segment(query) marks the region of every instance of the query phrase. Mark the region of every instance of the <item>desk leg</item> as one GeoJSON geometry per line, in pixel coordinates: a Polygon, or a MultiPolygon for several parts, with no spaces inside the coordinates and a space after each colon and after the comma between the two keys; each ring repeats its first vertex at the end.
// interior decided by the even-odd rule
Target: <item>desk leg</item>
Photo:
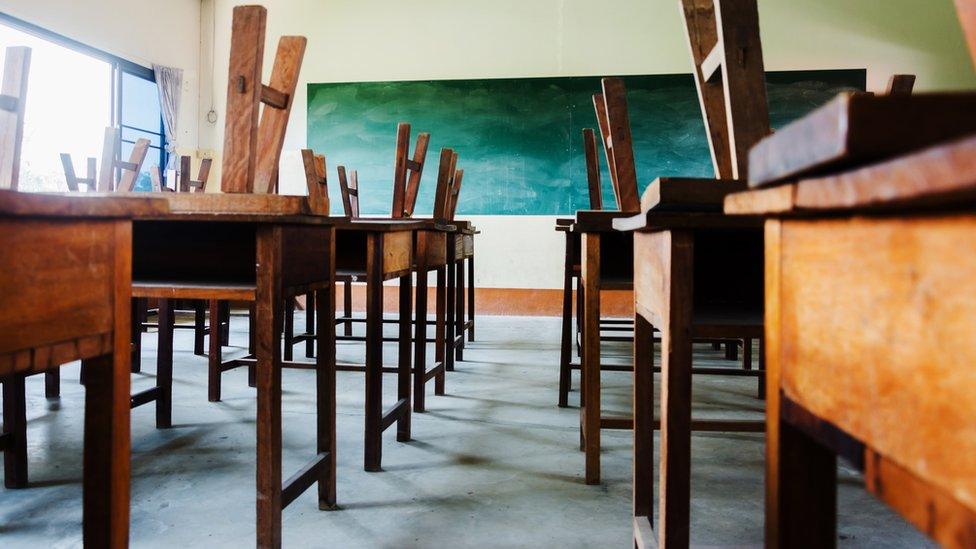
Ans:
{"type": "Polygon", "coordinates": [[[474,273],[474,253],[468,258],[468,264],[467,275],[468,279],[467,294],[468,319],[470,323],[468,334],[468,341],[471,342],[475,341],[475,296],[474,273]]]}
{"type": "Polygon", "coordinates": [[[156,428],[166,428],[171,427],[172,406],[172,383],[174,322],[173,301],[168,299],[158,299],[158,329],[157,370],[156,384],[160,391],[155,403],[156,409],[156,428]]]}
{"type": "Polygon", "coordinates": [[[777,503],[766,518],[774,529],[776,538],[767,540],[767,547],[836,547],[836,456],[799,429],[780,419],[778,432],[767,434],[767,443],[776,455],[773,461],[767,464],[768,497],[777,503]]]}
{"type": "Polygon", "coordinates": [[[600,480],[600,450],[601,442],[600,423],[601,413],[600,390],[600,331],[599,327],[600,309],[600,234],[583,234],[582,285],[584,289],[582,357],[582,377],[584,378],[585,406],[581,406],[581,432],[583,439],[585,458],[585,484],[598,484],[600,480]]]}
{"type": "MultiPolygon", "coordinates": [[[[258,230],[257,241],[257,279],[255,309],[256,376],[257,386],[257,422],[256,527],[258,547],[281,547],[282,485],[281,459],[282,453],[281,408],[281,337],[283,326],[283,310],[281,235],[281,227],[263,227],[258,230]]],[[[215,324],[211,329],[211,337],[219,342],[219,327],[214,331],[215,324]]]]}
{"type": "MultiPolygon", "coordinates": [[[[420,265],[417,271],[416,294],[414,358],[414,375],[413,408],[414,412],[423,413],[425,408],[426,347],[427,319],[427,307],[428,303],[427,290],[428,273],[426,266],[420,265]]],[[[417,241],[422,242],[423,238],[417,241]]]]}
{"type": "MultiPolygon", "coordinates": [[[[409,403],[411,396],[411,352],[412,274],[408,274],[399,278],[399,320],[397,391],[399,401],[405,400],[409,403]]],[[[403,442],[411,440],[411,415],[409,404],[397,422],[397,440],[403,442]]],[[[426,366],[422,364],[418,366],[418,371],[424,371],[426,366]]],[[[418,339],[417,345],[423,345],[426,343],[418,339]]]]}
{"type": "Polygon", "coordinates": [[[572,283],[573,277],[572,266],[571,234],[566,232],[566,245],[564,261],[564,277],[562,318],[558,394],[558,407],[568,407],[568,397],[571,387],[571,371],[570,367],[572,348],[572,296],[573,292],[572,283]]]}
{"type": "MultiPolygon", "coordinates": [[[[248,354],[252,356],[256,356],[256,311],[255,302],[249,303],[248,326],[248,354]]],[[[253,388],[257,386],[256,381],[256,365],[251,363],[248,367],[248,385],[253,388]]]]}
{"type": "Polygon", "coordinates": [[[447,371],[454,371],[456,328],[455,324],[456,298],[456,272],[455,263],[452,258],[455,256],[448,250],[448,259],[447,264],[440,268],[446,272],[446,286],[443,291],[446,292],[446,308],[443,321],[444,323],[443,340],[446,344],[445,361],[445,367],[447,371]]]}
{"type": "Polygon", "coordinates": [[[661,333],[661,435],[659,511],[659,547],[688,547],[689,541],[691,438],[691,363],[692,349],[691,328],[693,304],[693,235],[687,231],[657,232],[650,235],[657,243],[664,282],[660,301],[667,308],[661,312],[663,325],[658,327],[661,333]]]}
{"type": "Polygon", "coordinates": [[[465,277],[464,259],[463,258],[455,262],[456,271],[455,280],[456,291],[455,300],[456,307],[455,309],[454,336],[452,340],[456,344],[455,355],[456,361],[463,361],[463,354],[465,343],[464,337],[465,333],[465,305],[464,301],[465,277]]]}
{"type": "Polygon", "coordinates": [[[25,376],[21,375],[9,377],[3,381],[3,424],[2,433],[11,435],[11,442],[4,452],[4,464],[5,476],[4,483],[6,488],[27,488],[28,474],[26,429],[26,401],[25,376]]]}
{"type": "Polygon", "coordinates": [[[60,397],[60,369],[53,369],[44,373],[45,387],[45,397],[49,399],[55,399],[60,397]]]}
{"type": "Polygon", "coordinates": [[[131,320],[131,224],[119,222],[116,226],[114,278],[112,353],[83,361],[86,370],[83,468],[83,542],[86,547],[104,547],[121,548],[129,546],[130,462],[130,408],[131,344],[130,340],[131,320]]]}
{"type": "MultiPolygon", "coordinates": [[[[328,288],[308,294],[306,311],[314,317],[316,324],[308,328],[308,333],[316,333],[315,342],[318,347],[316,356],[317,454],[328,453],[328,465],[320,471],[318,481],[318,496],[319,508],[323,510],[335,509],[337,504],[336,491],[336,356],[334,323],[335,319],[335,290],[334,281],[328,288]]],[[[329,264],[334,266],[334,250],[329,264]]]]}
{"type": "MultiPolygon", "coordinates": [[[[445,283],[448,269],[445,265],[437,269],[436,313],[435,324],[435,354],[436,360],[439,364],[439,369],[435,376],[435,395],[445,395],[445,371],[454,371],[454,356],[448,343],[447,330],[449,332],[447,316],[450,311],[447,304],[448,290],[449,285],[445,283]]],[[[426,331],[424,337],[426,338],[426,331]]]]}
{"type": "Polygon", "coordinates": [[[222,378],[222,352],[220,332],[220,301],[212,299],[208,301],[209,306],[210,318],[209,353],[208,358],[208,399],[211,403],[220,401],[222,388],[221,384],[222,378]]]}
{"type": "Polygon", "coordinates": [[[364,467],[366,471],[377,471],[381,470],[382,448],[382,418],[383,414],[382,403],[383,329],[383,290],[382,286],[383,242],[381,235],[370,233],[367,238],[366,311],[365,408],[365,424],[364,467]]]}
{"type": "Polygon", "coordinates": [[[653,367],[654,357],[653,326],[638,312],[634,314],[634,342],[633,346],[634,364],[633,406],[634,436],[633,463],[633,510],[635,522],[634,534],[635,540],[640,540],[639,546],[645,547],[653,544],[653,539],[645,539],[653,518],[654,483],[653,479],[654,467],[653,454],[654,426],[654,374],[653,367]]]}

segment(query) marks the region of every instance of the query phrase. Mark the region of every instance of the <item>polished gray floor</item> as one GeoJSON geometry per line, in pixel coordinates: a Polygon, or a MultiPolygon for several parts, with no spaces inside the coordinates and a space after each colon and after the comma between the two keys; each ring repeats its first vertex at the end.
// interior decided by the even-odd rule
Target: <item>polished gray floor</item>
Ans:
{"type": "MultiPolygon", "coordinates": [[[[546,318],[478,317],[477,341],[468,345],[464,360],[447,379],[447,396],[428,396],[429,413],[413,416],[413,442],[397,443],[391,429],[384,438],[384,472],[363,472],[363,375],[340,372],[338,406],[338,511],[319,512],[311,489],[284,511],[283,536],[285,547],[628,547],[630,535],[631,434],[624,431],[604,431],[603,484],[589,487],[582,483],[583,456],[578,450],[578,410],[555,407],[559,320],[546,318]]],[[[225,373],[223,402],[207,403],[205,358],[192,355],[190,333],[179,330],[176,343],[173,429],[155,430],[151,405],[133,411],[132,545],[139,547],[245,547],[254,545],[254,399],[243,369],[225,373]]],[[[29,379],[28,386],[30,489],[0,491],[0,548],[80,547],[80,489],[83,393],[77,382],[78,367],[65,367],[61,401],[45,400],[41,375],[29,379]]],[[[760,546],[763,526],[763,437],[749,434],[697,434],[693,437],[692,540],[695,546],[760,546]]],[[[863,490],[855,473],[841,466],[839,498],[839,545],[851,547],[919,547],[929,542],[863,490]]],[[[312,372],[291,370],[284,372],[284,469],[286,477],[312,455],[314,444],[312,372]]],[[[741,378],[695,378],[695,416],[761,417],[763,403],[755,398],[755,381],[741,378]]],[[[629,373],[604,373],[604,406],[608,413],[629,411],[629,373]]],[[[153,384],[155,335],[145,336],[144,373],[133,376],[135,390],[153,384]]],[[[731,366],[708,346],[695,347],[697,364],[731,366]]],[[[339,360],[362,360],[362,344],[339,344],[339,360]]],[[[232,344],[246,344],[246,321],[234,317],[232,344]]],[[[608,360],[626,360],[627,344],[606,344],[608,360]]],[[[386,396],[392,404],[396,378],[386,376],[386,396]]],[[[386,347],[386,362],[395,363],[395,344],[386,347]]]]}

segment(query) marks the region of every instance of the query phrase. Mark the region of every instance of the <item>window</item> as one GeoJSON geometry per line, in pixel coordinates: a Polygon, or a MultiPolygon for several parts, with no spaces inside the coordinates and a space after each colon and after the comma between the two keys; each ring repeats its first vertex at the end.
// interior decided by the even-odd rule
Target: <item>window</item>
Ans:
{"type": "Polygon", "coordinates": [[[150,190],[150,170],[153,165],[166,166],[165,140],[155,78],[151,69],[127,61],[0,13],[0,64],[8,46],[27,46],[33,48],[26,108],[20,186],[23,191],[67,191],[59,154],[70,153],[78,175],[86,174],[86,157],[100,158],[105,127],[116,126],[121,129],[121,146],[116,155],[126,161],[135,141],[143,137],[150,139],[150,148],[136,184],[136,190],[150,190]]]}

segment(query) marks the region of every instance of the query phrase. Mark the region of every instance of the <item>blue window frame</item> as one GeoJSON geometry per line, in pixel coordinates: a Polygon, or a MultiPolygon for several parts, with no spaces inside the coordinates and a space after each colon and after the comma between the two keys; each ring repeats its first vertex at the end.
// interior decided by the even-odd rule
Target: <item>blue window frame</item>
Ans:
{"type": "Polygon", "coordinates": [[[165,136],[154,73],[152,69],[116,56],[4,13],[0,12],[0,25],[5,25],[56,44],[109,63],[112,67],[111,94],[111,124],[120,129],[121,137],[120,148],[114,152],[119,159],[127,160],[136,140],[140,138],[150,139],[150,148],[136,184],[136,190],[150,190],[150,170],[153,165],[166,166],[167,161],[165,136]]]}

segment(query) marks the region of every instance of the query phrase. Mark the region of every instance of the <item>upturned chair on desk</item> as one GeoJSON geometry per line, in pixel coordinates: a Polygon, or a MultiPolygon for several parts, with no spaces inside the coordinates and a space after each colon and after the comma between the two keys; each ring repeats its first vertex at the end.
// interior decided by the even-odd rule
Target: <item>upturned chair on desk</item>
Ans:
{"type": "Polygon", "coordinates": [[[705,420],[691,417],[692,373],[732,373],[703,371],[692,366],[692,341],[701,337],[760,341],[760,371],[737,371],[741,374],[758,375],[760,391],[764,391],[763,330],[763,234],[758,219],[723,216],[722,202],[727,194],[744,188],[750,147],[770,132],[756,0],[682,0],[696,84],[717,179],[658,178],[643,195],[640,215],[612,221],[615,228],[634,234],[635,331],[633,408],[634,448],[634,539],[637,546],[659,545],[663,547],[687,547],[689,542],[691,431],[764,431],[764,422],[749,420],[705,420]],[[658,527],[653,530],[653,432],[660,428],[661,454],[658,527]],[[661,376],[660,417],[654,417],[653,329],[661,331],[661,376]]]}
{"type": "Polygon", "coordinates": [[[103,146],[100,167],[96,174],[96,162],[94,158],[87,158],[87,178],[81,178],[77,177],[71,155],[63,152],[60,156],[67,186],[70,191],[80,191],[82,185],[86,186],[88,191],[107,192],[129,192],[133,191],[150,145],[150,140],[143,138],[136,140],[128,161],[122,161],[117,158],[121,143],[120,130],[114,127],[106,127],[104,134],[103,146]]]}

